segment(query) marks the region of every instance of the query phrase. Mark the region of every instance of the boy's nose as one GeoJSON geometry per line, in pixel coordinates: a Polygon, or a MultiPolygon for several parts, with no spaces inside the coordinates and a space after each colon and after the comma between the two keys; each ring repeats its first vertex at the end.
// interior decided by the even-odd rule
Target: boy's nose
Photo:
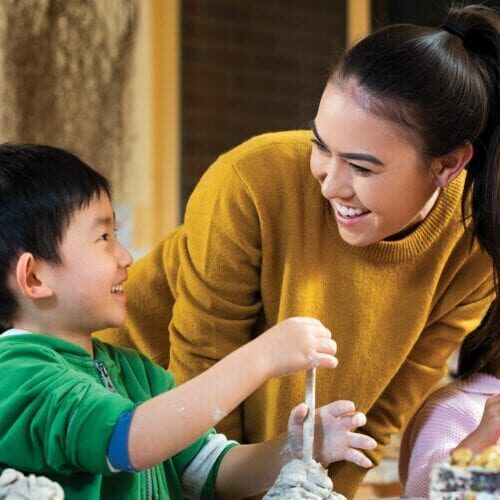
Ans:
{"type": "Polygon", "coordinates": [[[131,254],[119,243],[118,246],[118,258],[120,267],[129,267],[133,262],[133,258],[131,254]]]}

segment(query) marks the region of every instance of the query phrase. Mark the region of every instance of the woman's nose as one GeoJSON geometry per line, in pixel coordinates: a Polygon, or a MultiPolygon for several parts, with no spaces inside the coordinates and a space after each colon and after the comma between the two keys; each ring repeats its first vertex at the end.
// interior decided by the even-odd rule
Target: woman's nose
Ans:
{"type": "Polygon", "coordinates": [[[353,194],[349,172],[346,172],[344,166],[330,166],[322,183],[321,188],[322,195],[329,200],[336,198],[345,199],[351,198],[353,194]]]}

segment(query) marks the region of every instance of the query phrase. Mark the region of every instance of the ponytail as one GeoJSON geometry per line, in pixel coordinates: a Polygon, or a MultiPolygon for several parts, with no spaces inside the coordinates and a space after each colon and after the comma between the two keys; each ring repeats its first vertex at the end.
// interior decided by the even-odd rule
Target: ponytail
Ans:
{"type": "MultiPolygon", "coordinates": [[[[465,215],[466,201],[470,195],[472,212],[472,228],[474,235],[493,260],[496,295],[500,297],[499,281],[500,265],[500,19],[491,9],[480,6],[471,6],[461,9],[451,9],[443,28],[449,31],[459,30],[453,34],[460,36],[466,49],[475,60],[488,92],[489,102],[489,111],[482,131],[473,143],[474,154],[468,166],[462,205],[462,210],[465,215]]],[[[464,341],[459,364],[459,375],[464,376],[477,372],[487,370],[491,363],[500,364],[500,299],[496,298],[480,328],[464,341]]]]}
{"type": "Polygon", "coordinates": [[[467,198],[471,193],[473,227],[474,235],[495,261],[495,267],[500,270],[500,105],[500,19],[491,8],[479,6],[470,6],[460,9],[452,9],[442,27],[451,33],[460,37],[472,60],[473,65],[482,79],[487,98],[487,109],[482,130],[472,143],[474,154],[468,166],[463,202],[464,209],[467,198]]]}

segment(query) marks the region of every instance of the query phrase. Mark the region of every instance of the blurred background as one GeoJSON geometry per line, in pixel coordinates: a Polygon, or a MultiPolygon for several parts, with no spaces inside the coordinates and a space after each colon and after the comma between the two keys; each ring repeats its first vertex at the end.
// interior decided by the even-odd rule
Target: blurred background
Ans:
{"type": "Polygon", "coordinates": [[[345,48],[374,29],[389,23],[405,22],[438,25],[447,9],[449,0],[65,0],[0,0],[0,141],[46,143],[70,149],[112,180],[122,240],[139,257],[182,221],[186,201],[202,174],[218,155],[253,135],[271,131],[306,127],[314,115],[328,72],[345,48]]]}
{"type": "MultiPolygon", "coordinates": [[[[11,0],[0,0],[0,141],[45,143],[70,149],[112,181],[121,241],[139,258],[182,221],[186,201],[201,176],[218,155],[254,135],[270,131],[307,127],[314,114],[330,68],[346,47],[388,22],[439,25],[451,1],[445,0],[11,0]]],[[[397,468],[398,438],[394,439],[381,466],[370,472],[356,499],[398,495],[397,468]]],[[[485,3],[500,6],[500,0],[485,3]]]]}

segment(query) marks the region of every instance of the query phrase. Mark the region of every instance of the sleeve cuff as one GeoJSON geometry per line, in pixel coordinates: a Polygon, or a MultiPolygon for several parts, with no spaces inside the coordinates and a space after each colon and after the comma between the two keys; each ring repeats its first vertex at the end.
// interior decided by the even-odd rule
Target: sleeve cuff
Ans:
{"type": "Polygon", "coordinates": [[[185,470],[181,478],[183,489],[186,497],[192,500],[202,498],[202,493],[208,479],[212,474],[214,466],[219,465],[221,455],[234,446],[238,444],[237,442],[228,440],[225,435],[219,433],[210,435],[205,445],[194,458],[185,470]]]}
{"type": "Polygon", "coordinates": [[[108,446],[107,463],[110,471],[115,473],[124,471],[129,472],[137,472],[132,465],[129,458],[128,445],[128,439],[131,421],[135,410],[134,411],[124,412],[119,418],[116,424],[108,446]]]}

